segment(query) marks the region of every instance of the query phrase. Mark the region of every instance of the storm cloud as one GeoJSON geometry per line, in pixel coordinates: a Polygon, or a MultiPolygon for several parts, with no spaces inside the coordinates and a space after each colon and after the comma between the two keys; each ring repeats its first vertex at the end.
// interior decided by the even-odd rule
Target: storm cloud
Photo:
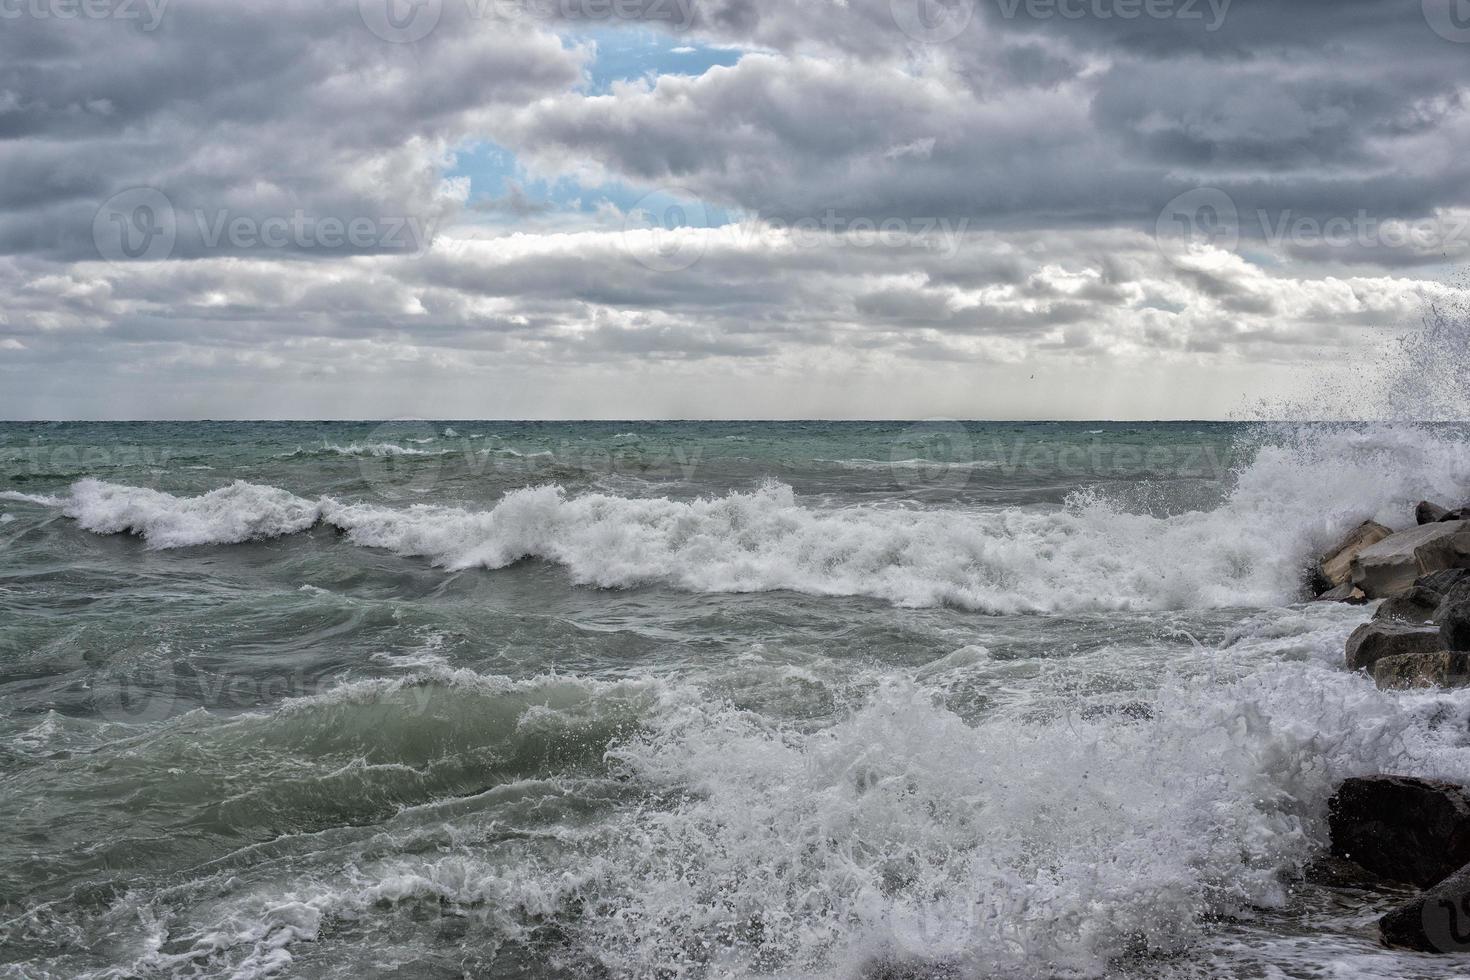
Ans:
{"type": "Polygon", "coordinates": [[[1322,358],[1364,357],[1453,293],[1452,274],[1470,250],[1469,30],[1450,1],[1078,0],[445,0],[235,4],[206,0],[0,0],[0,411],[9,417],[852,415],[1219,415],[1290,385],[1322,358]],[[686,71],[672,51],[730,53],[686,71]]]}

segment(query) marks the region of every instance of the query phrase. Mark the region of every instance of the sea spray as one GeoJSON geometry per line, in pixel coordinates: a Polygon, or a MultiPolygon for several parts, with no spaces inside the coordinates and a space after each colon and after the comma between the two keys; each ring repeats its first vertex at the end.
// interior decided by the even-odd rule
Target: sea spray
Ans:
{"type": "Polygon", "coordinates": [[[1303,564],[1345,527],[1370,518],[1394,524],[1423,496],[1457,500],[1470,485],[1470,446],[1455,432],[1423,427],[1321,425],[1281,427],[1258,439],[1252,457],[1236,471],[1228,494],[1216,509],[1161,516],[1132,512],[1104,493],[1078,491],[1061,510],[981,510],[951,507],[901,508],[881,505],[811,506],[773,480],[756,490],[683,501],[592,493],[574,496],[552,485],[513,490],[487,511],[428,504],[402,507],[297,497],[286,490],[241,482],[192,498],[89,480],[74,485],[64,511],[90,531],[138,533],[153,548],[224,544],[298,533],[322,520],[340,530],[355,544],[427,559],[442,567],[499,569],[529,557],[558,564],[578,583],[609,589],[661,582],[694,592],[794,591],[813,595],[866,596],[906,606],[948,605],[987,612],[1189,608],[1286,603],[1296,599],[1303,564]]]}

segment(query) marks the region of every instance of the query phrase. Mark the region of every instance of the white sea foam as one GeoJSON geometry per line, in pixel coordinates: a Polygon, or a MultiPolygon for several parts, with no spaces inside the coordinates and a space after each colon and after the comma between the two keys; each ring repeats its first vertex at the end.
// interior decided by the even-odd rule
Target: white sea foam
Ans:
{"type": "Polygon", "coordinates": [[[0,491],[0,500],[34,504],[42,506],[56,507],[63,505],[64,499],[56,496],[27,494],[16,491],[0,491]]]}
{"type": "Polygon", "coordinates": [[[178,497],[152,489],[123,486],[90,479],[73,484],[70,498],[63,503],[65,513],[88,530],[104,534],[128,532],[142,536],[151,547],[162,549],[212,544],[230,544],[300,532],[312,527],[319,519],[320,505],[277,488],[251,484],[241,481],[197,497],[178,497]]]}
{"type": "MultiPolygon", "coordinates": [[[[325,451],[345,456],[366,457],[417,456],[442,454],[434,451],[414,448],[386,442],[363,444],[354,443],[344,446],[333,444],[326,444],[322,447],[325,451]]],[[[410,442],[421,443],[434,442],[433,438],[418,440],[409,440],[410,442]]]]}
{"type": "Polygon", "coordinates": [[[448,569],[501,568],[530,557],[562,565],[576,583],[606,588],[657,582],[698,592],[796,591],[816,595],[868,596],[914,607],[946,604],[985,611],[1184,608],[1280,604],[1296,597],[1304,562],[1354,523],[1371,517],[1400,527],[1420,496],[1460,503],[1470,495],[1470,445],[1448,433],[1419,427],[1282,428],[1263,439],[1220,507],[1163,517],[1130,512],[1116,501],[1084,491],[1059,510],[807,506],[788,487],[773,481],[754,491],[689,501],[592,493],[573,497],[555,485],[512,491],[487,511],[422,504],[405,508],[297,497],[284,490],[240,482],[194,499],[86,479],[73,487],[65,512],[91,531],[139,533],[155,548],[231,543],[300,532],[322,519],[346,532],[353,543],[425,558],[448,569]]]}
{"type": "MultiPolygon", "coordinates": [[[[414,744],[432,729],[466,752],[492,738],[556,739],[568,732],[601,731],[610,773],[637,798],[586,819],[519,826],[504,813],[488,811],[495,839],[541,839],[547,850],[496,849],[472,832],[440,825],[433,804],[400,815],[365,853],[334,859],[332,873],[281,865],[269,879],[206,882],[170,915],[167,955],[156,945],[134,965],[144,972],[205,966],[205,975],[261,976],[287,971],[303,944],[320,939],[324,923],[396,915],[488,912],[480,944],[519,938],[556,916],[572,963],[590,957],[615,976],[659,976],[678,963],[680,976],[846,978],[882,961],[956,977],[1097,977],[1131,950],[1209,953],[1214,921],[1288,903],[1285,884],[1321,847],[1326,798],[1343,776],[1383,770],[1470,779],[1470,757],[1458,743],[1470,706],[1463,692],[1393,696],[1336,667],[1346,626],[1326,613],[1315,624],[1294,613],[1263,644],[1249,631],[1224,651],[1199,651],[1201,661],[1227,660],[1235,676],[1168,677],[1150,691],[1147,717],[1095,716],[1021,706],[966,719],[946,704],[946,689],[901,670],[856,680],[869,691],[852,710],[822,727],[787,725],[684,682],[647,680],[612,683],[549,676],[524,680],[440,669],[399,680],[363,680],[262,714],[226,721],[196,751],[246,738],[256,754],[280,745],[335,753],[414,744]],[[445,837],[443,847],[409,847],[414,831],[445,837]]],[[[1000,667],[982,656],[951,657],[945,672],[980,674],[1000,667]]]]}

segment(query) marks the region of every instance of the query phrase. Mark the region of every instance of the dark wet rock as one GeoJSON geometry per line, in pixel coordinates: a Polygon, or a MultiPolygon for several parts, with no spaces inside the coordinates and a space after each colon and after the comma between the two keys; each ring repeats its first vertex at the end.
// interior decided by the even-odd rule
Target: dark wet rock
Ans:
{"type": "Polygon", "coordinates": [[[1391,536],[1393,532],[1385,526],[1372,521],[1367,521],[1353,529],[1341,542],[1320,557],[1314,576],[1314,582],[1323,588],[1313,588],[1318,592],[1350,582],[1352,577],[1351,560],[1362,550],[1391,536]]]}
{"type": "Polygon", "coordinates": [[[1312,884],[1335,888],[1350,888],[1367,891],[1379,891],[1384,887],[1383,879],[1354,862],[1348,859],[1331,855],[1323,855],[1316,858],[1303,867],[1301,874],[1303,880],[1312,884]]]}
{"type": "Polygon", "coordinates": [[[1427,888],[1470,862],[1470,794],[1456,784],[1408,777],[1382,775],[1346,779],[1329,802],[1329,823],[1332,855],[1352,860],[1374,874],[1427,888]]]}
{"type": "Polygon", "coordinates": [[[1453,873],[1411,901],[1394,909],[1380,919],[1378,924],[1381,939],[1386,946],[1432,953],[1470,953],[1470,865],[1453,873]]]}
{"type": "Polygon", "coordinates": [[[1408,591],[1420,577],[1444,569],[1470,567],[1470,521],[1455,521],[1431,524],[1396,533],[1362,549],[1351,559],[1352,581],[1371,598],[1382,598],[1408,591]]]}
{"type": "Polygon", "coordinates": [[[1417,525],[1422,525],[1440,522],[1450,513],[1449,509],[1427,501],[1420,501],[1416,507],[1415,513],[1417,525]]]}
{"type": "MultiPolygon", "coordinates": [[[[1450,568],[1431,573],[1423,576],[1416,580],[1415,586],[1425,588],[1443,595],[1448,595],[1457,589],[1465,589],[1470,590],[1470,568],[1450,568]]],[[[1469,591],[1466,597],[1470,597],[1469,591]]]]}
{"type": "Polygon", "coordinates": [[[1450,601],[1445,608],[1436,613],[1439,617],[1442,647],[1447,650],[1461,652],[1470,652],[1470,600],[1450,601]]]}
{"type": "Polygon", "coordinates": [[[1442,648],[1438,628],[1399,623],[1387,620],[1375,620],[1360,626],[1350,635],[1346,649],[1346,662],[1349,670],[1368,670],[1379,660],[1385,657],[1409,654],[1439,652],[1442,648]]]}
{"type": "Polygon", "coordinates": [[[1416,585],[1403,594],[1383,600],[1374,615],[1374,620],[1389,620],[1419,624],[1428,623],[1444,600],[1442,594],[1426,587],[1416,585]]]}
{"type": "Polygon", "coordinates": [[[1439,651],[1432,653],[1410,654],[1380,658],[1373,666],[1371,671],[1377,686],[1384,690],[1397,689],[1446,688],[1470,686],[1470,653],[1439,651]]]}

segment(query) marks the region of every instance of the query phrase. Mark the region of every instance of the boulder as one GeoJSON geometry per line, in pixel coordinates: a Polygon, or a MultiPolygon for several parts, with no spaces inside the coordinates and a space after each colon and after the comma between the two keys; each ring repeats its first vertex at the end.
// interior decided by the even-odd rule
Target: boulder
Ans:
{"type": "Polygon", "coordinates": [[[1438,609],[1443,600],[1443,595],[1433,590],[1416,584],[1403,594],[1383,600],[1374,614],[1374,620],[1391,620],[1410,623],[1428,623],[1438,609]]]}
{"type": "Polygon", "coordinates": [[[1334,601],[1357,605],[1366,604],[1368,600],[1366,594],[1354,586],[1350,581],[1327,590],[1316,596],[1315,601],[1334,601]]]}
{"type": "Polygon", "coordinates": [[[1382,775],[1346,779],[1328,803],[1332,855],[1350,859],[1380,877],[1429,887],[1470,862],[1470,794],[1456,784],[1408,777],[1382,775]]]}
{"type": "Polygon", "coordinates": [[[1352,576],[1351,561],[1360,551],[1391,536],[1393,532],[1389,528],[1372,521],[1366,521],[1348,534],[1339,544],[1321,556],[1317,568],[1318,574],[1328,587],[1338,586],[1351,581],[1352,576]]]}
{"type": "Polygon", "coordinates": [[[1431,953],[1470,953],[1470,865],[1452,874],[1409,902],[1394,909],[1382,917],[1378,924],[1381,939],[1385,946],[1431,953]]]}
{"type": "Polygon", "coordinates": [[[1384,657],[1373,663],[1372,672],[1376,685],[1382,690],[1405,689],[1465,687],[1470,685],[1470,653],[1440,651],[1384,657]]]}
{"type": "Polygon", "coordinates": [[[1385,657],[1413,654],[1439,652],[1443,649],[1438,629],[1399,623],[1387,620],[1376,620],[1359,626],[1350,636],[1346,648],[1346,662],[1349,670],[1370,670],[1377,661],[1385,657]]]}
{"type": "Polygon", "coordinates": [[[1449,509],[1427,501],[1420,501],[1416,507],[1415,513],[1417,525],[1422,525],[1440,522],[1450,513],[1449,509]]]}
{"type": "Polygon", "coordinates": [[[1470,600],[1450,601],[1447,607],[1439,612],[1441,639],[1443,648],[1450,651],[1463,652],[1470,652],[1470,600]]]}
{"type": "Polygon", "coordinates": [[[1457,589],[1467,589],[1466,596],[1470,598],[1470,568],[1451,568],[1427,574],[1416,580],[1415,585],[1445,595],[1450,595],[1457,589]]]}
{"type": "Polygon", "coordinates": [[[1391,535],[1358,551],[1351,561],[1352,581],[1371,598],[1381,598],[1405,592],[1422,576],[1445,569],[1470,567],[1470,521],[1455,521],[1425,525],[1391,535]]]}

